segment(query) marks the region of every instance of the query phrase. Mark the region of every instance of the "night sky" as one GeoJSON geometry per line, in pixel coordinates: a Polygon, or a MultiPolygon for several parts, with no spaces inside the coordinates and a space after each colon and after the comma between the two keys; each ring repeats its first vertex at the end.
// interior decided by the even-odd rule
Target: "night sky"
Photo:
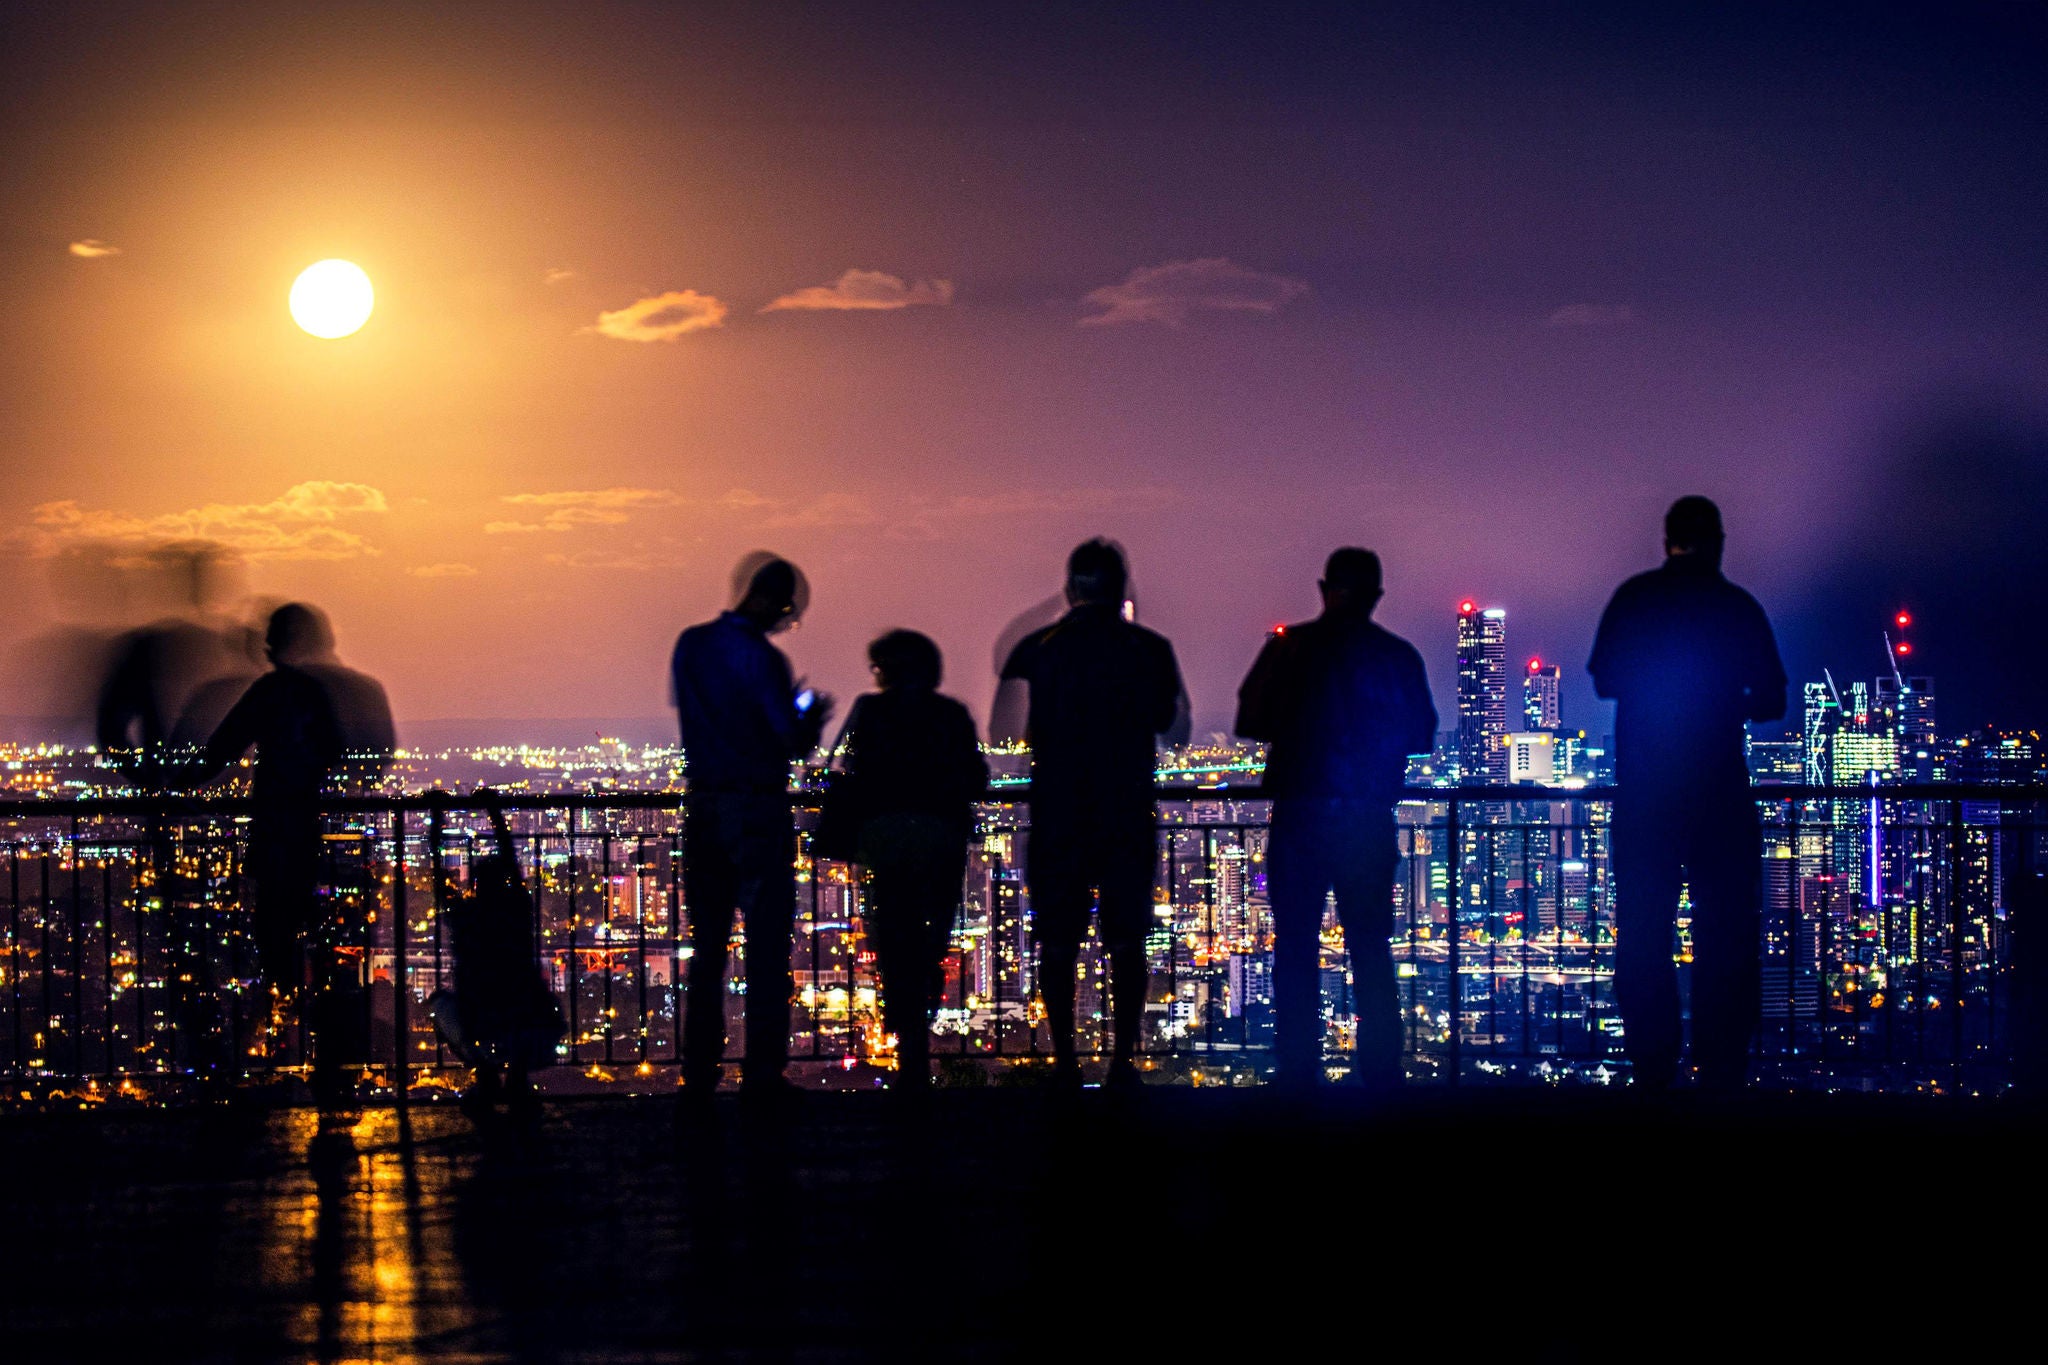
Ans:
{"type": "Polygon", "coordinates": [[[953,690],[982,712],[1004,624],[1057,589],[1065,551],[1098,533],[1130,549],[1142,618],[1176,641],[1201,728],[1227,726],[1237,684],[1270,625],[1313,613],[1320,560],[1340,543],[1377,548],[1388,566],[1383,621],[1421,647],[1448,715],[1457,599],[1507,608],[1511,656],[1564,662],[1568,724],[1606,731],[1582,674],[1597,613],[1618,579],[1657,560],[1663,507],[1695,491],[1722,503],[1730,570],[1772,613],[1793,676],[1874,676],[1891,612],[1912,608],[1917,665],[1938,679],[1944,728],[2048,721],[2040,609],[2048,571],[2048,21],[2037,6],[1915,7],[1353,6],[1268,13],[1194,6],[469,6],[370,8],[11,6],[0,21],[0,453],[3,714],[37,710],[38,641],[65,627],[131,625],[159,609],[128,567],[168,540],[215,539],[245,558],[247,594],[311,599],[333,614],[344,659],[385,679],[401,719],[661,715],[665,656],[678,628],[719,608],[732,563],[763,546],[795,558],[813,583],[811,616],[786,643],[800,673],[848,697],[865,683],[864,641],[899,624],[939,639],[953,690]],[[326,256],[360,263],[379,291],[370,324],[339,342],[307,337],[284,309],[294,275],[326,256]]]}

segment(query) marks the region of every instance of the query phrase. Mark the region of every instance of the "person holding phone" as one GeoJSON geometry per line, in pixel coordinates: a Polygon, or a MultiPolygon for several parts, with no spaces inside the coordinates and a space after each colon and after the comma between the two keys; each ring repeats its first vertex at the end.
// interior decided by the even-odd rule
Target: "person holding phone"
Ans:
{"type": "Polygon", "coordinates": [[[834,707],[830,696],[797,687],[788,660],[769,637],[796,624],[808,599],[807,586],[796,566],[778,557],[764,556],[742,566],[740,599],[732,610],[681,633],[672,655],[672,677],[684,755],[684,892],[690,917],[691,947],[684,1026],[683,1075],[686,1094],[702,1098],[717,1087],[725,1046],[725,970],[737,913],[747,933],[743,1090],[772,1091],[786,1087],[792,984],[790,959],[794,920],[794,837],[789,794],[790,762],[814,750],[834,707]]]}

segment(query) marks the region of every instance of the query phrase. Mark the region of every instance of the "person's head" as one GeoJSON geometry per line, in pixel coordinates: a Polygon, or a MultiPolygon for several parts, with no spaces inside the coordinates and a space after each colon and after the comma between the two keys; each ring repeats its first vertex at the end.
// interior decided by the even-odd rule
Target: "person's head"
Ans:
{"type": "Polygon", "coordinates": [[[1382,595],[1382,571],[1379,558],[1374,552],[1356,547],[1342,547],[1332,552],[1328,558],[1319,585],[1326,611],[1370,611],[1382,595]]]}
{"type": "Polygon", "coordinates": [[[1127,580],[1127,568],[1121,551],[1107,539],[1098,538],[1082,543],[1070,554],[1067,565],[1066,597],[1070,605],[1112,605],[1120,609],[1125,599],[1127,580]]]}
{"type": "Polygon", "coordinates": [[[808,600],[807,585],[801,572],[787,560],[771,555],[756,555],[742,562],[739,595],[734,611],[765,631],[773,632],[794,626],[800,618],[808,600]]]}
{"type": "Polygon", "coordinates": [[[1719,510],[1715,503],[1703,496],[1687,495],[1672,504],[1665,517],[1665,544],[1667,556],[1695,556],[1718,564],[1724,544],[1724,535],[1719,510]]]}
{"type": "Polygon", "coordinates": [[[265,647],[273,663],[283,666],[297,665],[319,661],[332,653],[334,644],[332,630],[324,614],[309,605],[298,603],[288,603],[271,612],[266,629],[265,647]]]}
{"type": "Polygon", "coordinates": [[[935,689],[941,681],[943,665],[940,650],[930,638],[918,632],[900,629],[891,631],[874,640],[868,647],[868,654],[878,683],[883,689],[902,688],[935,689]]]}

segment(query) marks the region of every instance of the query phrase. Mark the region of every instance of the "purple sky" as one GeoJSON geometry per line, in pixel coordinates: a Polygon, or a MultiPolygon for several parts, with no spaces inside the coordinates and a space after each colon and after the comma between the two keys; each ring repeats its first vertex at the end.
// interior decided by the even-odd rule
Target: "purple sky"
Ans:
{"type": "Polygon", "coordinates": [[[407,718],[659,714],[668,642],[719,604],[730,564],[758,546],[796,558],[816,594],[791,656],[822,687],[858,690],[867,638],[897,624],[928,630],[948,653],[951,689],[982,710],[1001,626],[1056,588],[1064,551],[1094,533],[1130,547],[1145,619],[1176,640],[1201,723],[1221,727],[1264,629],[1311,612],[1321,556],[1344,542],[1378,548],[1389,569],[1383,620],[1421,646],[1447,713],[1456,599],[1506,607],[1511,651],[1565,663],[1568,722],[1604,731],[1581,672],[1597,613],[1618,578],[1656,560],[1661,509],[1688,491],[1722,502],[1731,570],[1773,613],[1793,673],[1874,674],[1889,612],[1909,603],[1948,725],[2041,721],[2043,646],[2012,615],[2045,578],[2039,510],[2048,503],[2048,122],[2038,10],[1946,4],[1899,11],[1529,6],[1299,10],[915,6],[418,8],[165,17],[152,7],[5,17],[0,262],[0,588],[14,600],[1,713],[34,710],[34,640],[58,625],[114,624],[145,609],[64,578],[81,556],[124,562],[166,538],[211,537],[248,555],[248,590],[325,605],[348,660],[383,677],[407,718]],[[363,264],[380,294],[370,325],[338,343],[300,334],[282,306],[296,271],[328,255],[363,264]]]}

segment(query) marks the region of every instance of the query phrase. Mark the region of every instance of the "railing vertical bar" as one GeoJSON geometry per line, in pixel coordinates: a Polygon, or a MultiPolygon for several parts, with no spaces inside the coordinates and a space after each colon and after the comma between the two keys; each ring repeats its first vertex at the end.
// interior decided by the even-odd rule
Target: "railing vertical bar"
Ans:
{"type": "Polygon", "coordinates": [[[600,881],[602,948],[594,957],[603,966],[603,997],[604,1058],[608,1065],[615,1062],[616,1008],[614,998],[613,924],[614,910],[613,860],[612,856],[614,833],[609,812],[602,815],[600,881]]]}
{"type": "Polygon", "coordinates": [[[576,842],[579,807],[572,805],[567,810],[566,858],[565,863],[568,898],[568,917],[567,970],[569,997],[570,1056],[572,1063],[580,1064],[582,1059],[581,994],[582,984],[576,842]]]}
{"type": "MultiPolygon", "coordinates": [[[[408,990],[408,895],[405,845],[406,811],[402,805],[392,815],[394,858],[392,912],[393,963],[392,967],[394,1056],[392,1089],[396,1105],[403,1110],[409,1102],[411,1051],[408,990]]],[[[366,939],[365,954],[367,960],[370,944],[366,939]]]]}
{"type": "Polygon", "coordinates": [[[1462,1067],[1462,995],[1459,914],[1462,898],[1462,835],[1459,800],[1454,794],[1450,799],[1447,816],[1448,847],[1447,852],[1447,941],[1449,1025],[1449,1083],[1454,1086],[1460,1083],[1462,1067]]]}
{"type": "Polygon", "coordinates": [[[19,1075],[25,1074],[26,1055],[23,1044],[20,894],[20,849],[17,844],[9,847],[10,887],[9,977],[12,1020],[12,1074],[19,1075]]]}
{"type": "Polygon", "coordinates": [[[634,831],[635,841],[632,864],[635,901],[637,1013],[638,1064],[645,1066],[650,1062],[651,1022],[649,995],[647,944],[647,907],[645,899],[646,874],[650,867],[647,831],[643,828],[634,831]]]}
{"type": "Polygon", "coordinates": [[[115,906],[113,864],[102,849],[100,860],[102,879],[100,906],[102,937],[102,980],[105,996],[103,1016],[105,1033],[104,1048],[106,1066],[103,1074],[111,1082],[118,1070],[115,1057],[116,1025],[114,910],[115,906]]]}
{"type": "Polygon", "coordinates": [[[38,1050],[47,1072],[51,1049],[48,1035],[54,1016],[54,1010],[51,956],[52,859],[54,847],[45,847],[41,860],[39,911],[41,926],[41,951],[39,955],[40,968],[42,1009],[37,1031],[44,1036],[43,1046],[38,1050]]]}
{"type": "Polygon", "coordinates": [[[1948,857],[1951,870],[1947,911],[1949,937],[1950,979],[1949,993],[1952,1016],[1952,1085],[1956,1093],[1961,1093],[1964,1078],[1965,1016],[1963,947],[1964,941],[1961,899],[1956,893],[1962,862],[1962,804],[1953,800],[1949,805],[1948,836],[1948,857]]]}
{"type": "Polygon", "coordinates": [[[1530,857],[1530,844],[1533,826],[1526,818],[1521,824],[1519,839],[1521,853],[1522,889],[1522,922],[1519,948],[1521,1009],[1521,1051],[1524,1058],[1533,1055],[1532,1020],[1530,998],[1529,956],[1536,933],[1540,913],[1535,902],[1530,857]]]}
{"type": "Polygon", "coordinates": [[[683,824],[688,815],[679,809],[675,829],[667,836],[669,877],[668,916],[668,1010],[671,1042],[670,1061],[679,1064],[681,1059],[682,1015],[681,948],[686,941],[681,877],[683,824]]]}

